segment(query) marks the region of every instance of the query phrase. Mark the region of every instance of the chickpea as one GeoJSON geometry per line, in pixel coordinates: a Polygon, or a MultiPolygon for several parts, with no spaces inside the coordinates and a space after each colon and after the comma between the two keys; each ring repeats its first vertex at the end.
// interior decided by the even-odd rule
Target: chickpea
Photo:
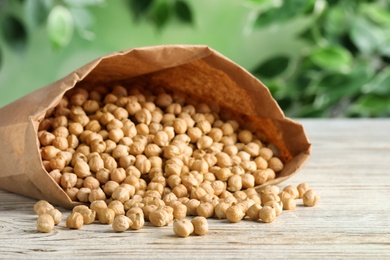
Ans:
{"type": "Polygon", "coordinates": [[[269,173],[267,170],[257,170],[255,171],[254,171],[252,175],[253,175],[254,179],[255,185],[261,185],[265,183],[269,178],[269,173]]]}
{"type": "Polygon", "coordinates": [[[39,216],[37,222],[37,231],[43,233],[48,233],[52,231],[54,227],[55,223],[54,220],[50,214],[44,213],[40,215],[39,216]]]}
{"type": "Polygon", "coordinates": [[[39,215],[46,213],[54,208],[50,203],[45,200],[40,200],[34,204],[34,211],[39,215]]]}
{"type": "Polygon", "coordinates": [[[284,205],[282,201],[269,201],[263,205],[265,206],[269,206],[275,209],[276,216],[279,216],[284,208],[284,206],[282,205],[284,205]]]}
{"type": "Polygon", "coordinates": [[[296,207],[296,200],[295,202],[294,198],[290,197],[291,198],[283,198],[282,200],[283,206],[283,210],[294,210],[296,207]]]}
{"type": "Polygon", "coordinates": [[[235,205],[233,205],[226,209],[226,217],[228,221],[232,223],[236,223],[240,221],[244,218],[246,213],[245,213],[243,208],[241,205],[237,204],[235,205]]]}
{"type": "MultiPolygon", "coordinates": [[[[87,207],[88,206],[83,205],[79,205],[75,207],[74,207],[72,211],[73,212],[78,212],[82,215],[84,223],[85,224],[87,225],[92,223],[95,221],[96,217],[96,211],[87,207]]],[[[93,206],[93,208],[98,209],[99,203],[93,206]]],[[[104,201],[103,201],[105,206],[106,208],[107,206],[104,201]]],[[[92,207],[92,204],[91,205],[92,207]]]]}
{"type": "Polygon", "coordinates": [[[62,218],[62,212],[57,209],[54,208],[50,210],[45,214],[48,214],[53,218],[55,226],[56,225],[57,225],[61,222],[62,218]]]}
{"type": "Polygon", "coordinates": [[[200,201],[196,199],[191,199],[187,202],[186,207],[187,205],[187,215],[189,216],[193,216],[197,215],[197,209],[200,204],[200,201]]]}
{"type": "Polygon", "coordinates": [[[296,199],[299,198],[299,192],[296,186],[290,185],[289,185],[283,188],[284,193],[285,192],[290,193],[292,198],[296,199]]]}
{"type": "Polygon", "coordinates": [[[114,200],[110,202],[107,207],[113,210],[115,214],[115,216],[121,215],[125,215],[125,212],[124,205],[121,201],[115,200],[114,200]]]}
{"type": "Polygon", "coordinates": [[[126,216],[122,215],[117,215],[114,219],[112,223],[112,227],[114,231],[119,232],[123,232],[129,229],[132,224],[133,224],[131,220],[126,216]]]}
{"type": "Polygon", "coordinates": [[[201,203],[200,203],[196,210],[197,215],[200,216],[207,218],[209,218],[213,216],[214,214],[214,205],[209,202],[203,202],[201,203]]]}
{"type": "Polygon", "coordinates": [[[233,126],[229,123],[223,123],[221,127],[221,129],[223,132],[224,136],[229,136],[233,134],[234,132],[233,126]]]}
{"type": "Polygon", "coordinates": [[[238,135],[238,139],[243,143],[246,144],[250,143],[253,139],[253,133],[248,130],[244,130],[240,131],[238,135]]]}
{"type": "Polygon", "coordinates": [[[69,173],[65,172],[64,174],[63,172],[60,182],[61,186],[65,189],[67,188],[71,188],[75,186],[77,181],[77,175],[73,173],[69,173]]]}
{"type": "Polygon", "coordinates": [[[242,177],[239,175],[232,175],[228,180],[228,185],[227,189],[232,192],[239,191],[242,189],[242,177]]]}
{"type": "Polygon", "coordinates": [[[157,96],[156,103],[159,107],[165,108],[172,104],[173,100],[172,96],[170,94],[164,93],[162,93],[157,96]]]}
{"type": "Polygon", "coordinates": [[[259,217],[262,221],[266,223],[270,223],[274,221],[276,217],[276,213],[275,209],[269,206],[265,206],[261,208],[259,212],[259,217]]]}
{"type": "Polygon", "coordinates": [[[261,147],[259,151],[259,156],[265,160],[268,161],[273,157],[273,151],[269,148],[265,147],[261,147]]]}
{"type": "Polygon", "coordinates": [[[66,224],[67,228],[74,229],[79,229],[83,226],[84,222],[83,216],[78,212],[73,212],[67,217],[66,222],[66,224]]]}
{"type": "Polygon", "coordinates": [[[170,221],[170,217],[168,212],[164,209],[162,208],[158,208],[150,213],[149,216],[149,221],[155,226],[159,227],[168,225],[170,221]]]}
{"type": "Polygon", "coordinates": [[[113,209],[106,207],[108,208],[103,208],[99,210],[96,212],[98,217],[99,223],[104,224],[112,224],[114,220],[115,216],[115,212],[113,209]]]}
{"type": "Polygon", "coordinates": [[[255,177],[252,175],[254,174],[246,173],[242,175],[241,174],[242,188],[245,189],[253,188],[255,185],[255,177]]]}
{"type": "Polygon", "coordinates": [[[132,225],[131,223],[130,228],[133,230],[137,230],[141,229],[144,225],[145,221],[144,218],[144,214],[138,213],[133,213],[126,216],[132,221],[132,225]]]}
{"type": "Polygon", "coordinates": [[[228,167],[232,166],[232,161],[229,155],[223,152],[221,152],[215,155],[217,159],[217,165],[221,167],[228,167]]]}
{"type": "Polygon", "coordinates": [[[191,220],[192,226],[193,224],[194,229],[193,233],[197,235],[204,235],[208,233],[208,223],[206,218],[199,216],[191,220]]]}
{"type": "Polygon", "coordinates": [[[261,209],[262,208],[260,204],[253,204],[248,210],[246,213],[246,215],[248,215],[250,219],[255,221],[259,219],[259,212],[261,209]]]}
{"type": "Polygon", "coordinates": [[[304,194],[302,198],[305,206],[311,207],[315,206],[318,202],[320,198],[318,194],[312,190],[310,189],[304,193],[304,194]]]}
{"type": "Polygon", "coordinates": [[[283,168],[283,163],[280,159],[276,157],[272,157],[268,162],[268,167],[275,171],[276,172],[280,172],[283,168]]]}
{"type": "Polygon", "coordinates": [[[311,189],[309,185],[305,183],[300,183],[297,187],[297,189],[299,194],[298,198],[303,198],[303,196],[305,193],[307,191],[311,189]]]}
{"type": "Polygon", "coordinates": [[[232,205],[230,203],[222,202],[221,202],[215,206],[215,216],[219,219],[225,219],[227,218],[226,213],[227,209],[232,205]]]}
{"type": "Polygon", "coordinates": [[[106,195],[103,190],[99,187],[99,188],[91,190],[90,194],[89,195],[89,201],[92,202],[96,200],[104,200],[106,199],[106,195]]]}
{"type": "Polygon", "coordinates": [[[179,219],[181,220],[175,219],[173,223],[173,230],[176,235],[180,237],[187,237],[194,232],[194,227],[190,220],[184,219],[179,219]]]}
{"type": "Polygon", "coordinates": [[[179,202],[179,203],[174,206],[173,207],[173,215],[175,219],[182,219],[186,217],[187,213],[187,206],[179,202]]]}

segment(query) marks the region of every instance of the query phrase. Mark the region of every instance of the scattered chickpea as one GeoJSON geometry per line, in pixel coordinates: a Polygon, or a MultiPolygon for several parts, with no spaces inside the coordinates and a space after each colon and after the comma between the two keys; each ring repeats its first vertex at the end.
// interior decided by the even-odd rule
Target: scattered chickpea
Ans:
{"type": "Polygon", "coordinates": [[[299,194],[298,198],[303,198],[303,196],[305,193],[307,191],[311,189],[309,185],[305,183],[300,183],[297,187],[297,189],[299,194]]]}
{"type": "Polygon", "coordinates": [[[74,207],[72,211],[73,212],[79,212],[83,217],[84,224],[88,225],[94,222],[96,218],[96,211],[87,207],[88,206],[83,205],[79,205],[75,207],[74,207]]]}
{"type": "Polygon", "coordinates": [[[310,189],[304,193],[303,197],[302,197],[304,205],[310,207],[311,207],[315,206],[318,202],[320,198],[318,194],[312,190],[310,189]]]}
{"type": "Polygon", "coordinates": [[[113,209],[106,207],[108,208],[104,208],[100,210],[99,210],[96,212],[98,217],[99,223],[104,224],[112,224],[113,220],[114,222],[115,215],[115,211],[113,209]]]}
{"type": "Polygon", "coordinates": [[[268,202],[263,205],[265,206],[269,206],[275,209],[276,216],[279,216],[281,213],[283,209],[283,202],[281,201],[268,201],[268,202]]]}
{"type": "Polygon", "coordinates": [[[197,215],[205,218],[209,218],[213,216],[214,214],[214,205],[209,202],[204,202],[200,203],[196,210],[197,215]]]}
{"type": "Polygon", "coordinates": [[[115,214],[115,216],[121,215],[125,215],[125,212],[124,205],[121,201],[115,200],[114,200],[110,202],[107,207],[113,210],[115,214]]]}
{"type": "Polygon", "coordinates": [[[117,215],[114,219],[112,223],[112,227],[114,231],[119,232],[123,232],[129,229],[132,224],[132,222],[127,216],[121,215],[117,215]]]}
{"type": "Polygon", "coordinates": [[[280,201],[280,196],[279,198],[278,194],[272,193],[262,193],[264,194],[260,194],[261,198],[261,201],[263,205],[267,203],[269,201],[276,201],[276,202],[280,201]]]}
{"type": "Polygon", "coordinates": [[[226,217],[228,221],[232,223],[236,223],[240,221],[244,218],[246,213],[241,205],[235,204],[237,205],[233,205],[226,209],[226,217]]]}
{"type": "Polygon", "coordinates": [[[144,215],[140,213],[133,213],[135,214],[130,214],[126,216],[132,221],[132,225],[131,223],[130,227],[133,230],[137,230],[141,229],[144,225],[145,221],[144,219],[144,215]]]}
{"type": "Polygon", "coordinates": [[[290,193],[293,196],[291,197],[295,199],[299,198],[299,192],[296,186],[292,185],[287,185],[289,186],[285,186],[283,189],[283,191],[290,193]]]}
{"type": "Polygon", "coordinates": [[[55,226],[56,225],[57,225],[61,222],[62,218],[62,212],[57,209],[54,208],[49,210],[45,213],[48,214],[53,218],[55,226]]]}
{"type": "Polygon", "coordinates": [[[176,235],[183,238],[187,237],[194,232],[194,227],[190,220],[184,219],[179,219],[181,220],[175,219],[173,223],[173,230],[176,235]]]}
{"type": "Polygon", "coordinates": [[[232,205],[230,204],[225,202],[221,202],[215,206],[215,216],[219,219],[225,219],[227,218],[226,213],[227,209],[232,205]]]}
{"type": "Polygon", "coordinates": [[[37,231],[43,233],[48,233],[52,231],[54,227],[55,223],[51,215],[46,213],[42,213],[44,214],[39,215],[37,222],[37,231]]]}
{"type": "Polygon", "coordinates": [[[191,199],[187,202],[186,207],[187,205],[187,214],[188,216],[192,216],[197,215],[197,209],[200,204],[200,201],[196,199],[191,199]]]}
{"type": "Polygon", "coordinates": [[[145,205],[142,209],[143,211],[145,220],[150,221],[149,217],[151,213],[155,211],[155,209],[156,211],[158,207],[155,205],[145,205]]]}
{"type": "Polygon", "coordinates": [[[259,212],[259,217],[262,221],[266,223],[270,223],[274,221],[276,218],[276,213],[275,209],[269,206],[265,206],[261,208],[259,212]]]}
{"type": "Polygon", "coordinates": [[[167,226],[169,223],[170,218],[169,214],[166,210],[162,208],[158,208],[150,213],[149,216],[149,221],[155,226],[159,227],[163,226],[167,226]]]}
{"type": "Polygon", "coordinates": [[[295,195],[289,192],[282,190],[284,191],[281,191],[278,195],[280,199],[281,200],[288,199],[290,198],[295,199],[295,195]]]}
{"type": "Polygon", "coordinates": [[[84,222],[84,220],[82,214],[78,212],[73,212],[67,217],[66,222],[66,227],[67,227],[71,229],[79,229],[83,226],[84,222]]]}
{"type": "Polygon", "coordinates": [[[200,236],[204,235],[208,233],[208,223],[206,218],[199,216],[191,220],[192,226],[193,224],[194,229],[193,233],[200,236]]]}
{"type": "Polygon", "coordinates": [[[255,221],[259,219],[259,212],[261,209],[262,208],[260,204],[253,204],[248,210],[246,213],[246,215],[248,215],[250,219],[255,221]]]}
{"type": "Polygon", "coordinates": [[[179,203],[174,206],[173,207],[173,215],[175,219],[181,219],[186,217],[187,213],[187,206],[181,203],[179,203]]]}
{"type": "Polygon", "coordinates": [[[282,199],[283,209],[284,210],[294,210],[296,207],[296,202],[294,198],[290,197],[291,198],[286,198],[282,199]]]}
{"type": "Polygon", "coordinates": [[[40,200],[34,204],[34,211],[39,215],[46,213],[54,208],[50,203],[45,200],[40,200]]]}

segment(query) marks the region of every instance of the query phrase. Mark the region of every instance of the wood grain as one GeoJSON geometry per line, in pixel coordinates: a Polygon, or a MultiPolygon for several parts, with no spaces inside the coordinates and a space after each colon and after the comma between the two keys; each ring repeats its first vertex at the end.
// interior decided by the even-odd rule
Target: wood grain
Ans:
{"type": "MultiPolygon", "coordinates": [[[[386,259],[390,254],[390,119],[360,119],[320,120],[297,120],[303,123],[313,147],[313,154],[309,161],[298,174],[280,185],[297,184],[307,181],[321,196],[321,202],[314,208],[303,207],[300,201],[296,210],[283,212],[271,225],[246,220],[234,225],[221,220],[209,220],[210,233],[204,237],[191,236],[185,239],[174,237],[171,226],[158,228],[148,225],[141,230],[122,233],[114,233],[110,226],[96,224],[85,226],[80,230],[66,230],[64,220],[49,234],[37,233],[35,225],[37,217],[33,211],[34,200],[0,190],[0,259],[16,258],[21,259],[75,258],[80,259],[103,258],[129,258],[140,259],[145,258],[182,259],[259,258],[325,258],[386,259]]],[[[61,209],[65,218],[70,212],[61,209]]]]}

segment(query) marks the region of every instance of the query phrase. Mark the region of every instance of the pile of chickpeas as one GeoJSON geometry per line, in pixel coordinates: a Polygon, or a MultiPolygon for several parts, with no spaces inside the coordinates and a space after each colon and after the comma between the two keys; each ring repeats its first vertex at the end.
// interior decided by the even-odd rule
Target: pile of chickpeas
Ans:
{"type": "MultiPolygon", "coordinates": [[[[256,221],[271,222],[284,210],[294,209],[298,198],[302,198],[304,205],[314,206],[320,197],[305,183],[295,186],[289,185],[281,190],[276,186],[266,186],[258,193],[255,187],[275,178],[284,166],[276,147],[261,140],[259,135],[247,129],[237,121],[226,117],[217,105],[199,102],[179,92],[172,92],[160,87],[148,88],[132,85],[128,86],[116,85],[112,87],[97,87],[90,91],[77,87],[67,92],[57,106],[47,112],[46,117],[40,122],[38,135],[43,166],[56,183],[64,190],[71,200],[86,204],[74,207],[66,222],[67,227],[77,229],[96,221],[111,225],[116,232],[142,228],[146,220],[155,226],[166,226],[173,222],[173,229],[176,235],[187,238],[190,234],[205,235],[208,229],[207,218],[226,219],[234,224],[246,217],[256,221]],[[190,222],[186,216],[196,216],[190,222]]],[[[53,218],[53,206],[43,200],[34,207],[38,215],[38,231],[49,232],[57,222],[53,218]],[[50,228],[41,228],[51,217],[50,228]]]]}

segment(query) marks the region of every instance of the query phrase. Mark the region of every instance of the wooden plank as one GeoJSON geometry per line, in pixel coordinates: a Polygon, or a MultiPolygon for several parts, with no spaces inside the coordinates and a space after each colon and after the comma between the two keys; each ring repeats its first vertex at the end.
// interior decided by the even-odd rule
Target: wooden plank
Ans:
{"type": "MultiPolygon", "coordinates": [[[[284,211],[275,222],[268,224],[258,223],[247,220],[234,224],[219,220],[209,220],[210,233],[204,237],[191,236],[185,239],[178,238],[173,235],[172,226],[158,228],[148,225],[141,230],[122,233],[113,232],[110,226],[96,224],[85,226],[80,230],[66,230],[64,219],[52,233],[46,234],[37,233],[35,225],[37,217],[33,211],[34,200],[0,190],[0,259],[17,258],[21,259],[30,258],[36,259],[51,258],[74,258],[82,259],[114,257],[119,258],[168,258],[177,259],[206,258],[253,258],[257,257],[276,258],[335,258],[384,259],[390,255],[390,202],[390,119],[362,119],[320,120],[301,120],[313,145],[313,154],[309,161],[298,174],[279,186],[307,182],[322,196],[318,206],[311,208],[303,207],[300,202],[295,211],[284,211]]],[[[61,209],[65,218],[70,212],[61,209]]]]}

